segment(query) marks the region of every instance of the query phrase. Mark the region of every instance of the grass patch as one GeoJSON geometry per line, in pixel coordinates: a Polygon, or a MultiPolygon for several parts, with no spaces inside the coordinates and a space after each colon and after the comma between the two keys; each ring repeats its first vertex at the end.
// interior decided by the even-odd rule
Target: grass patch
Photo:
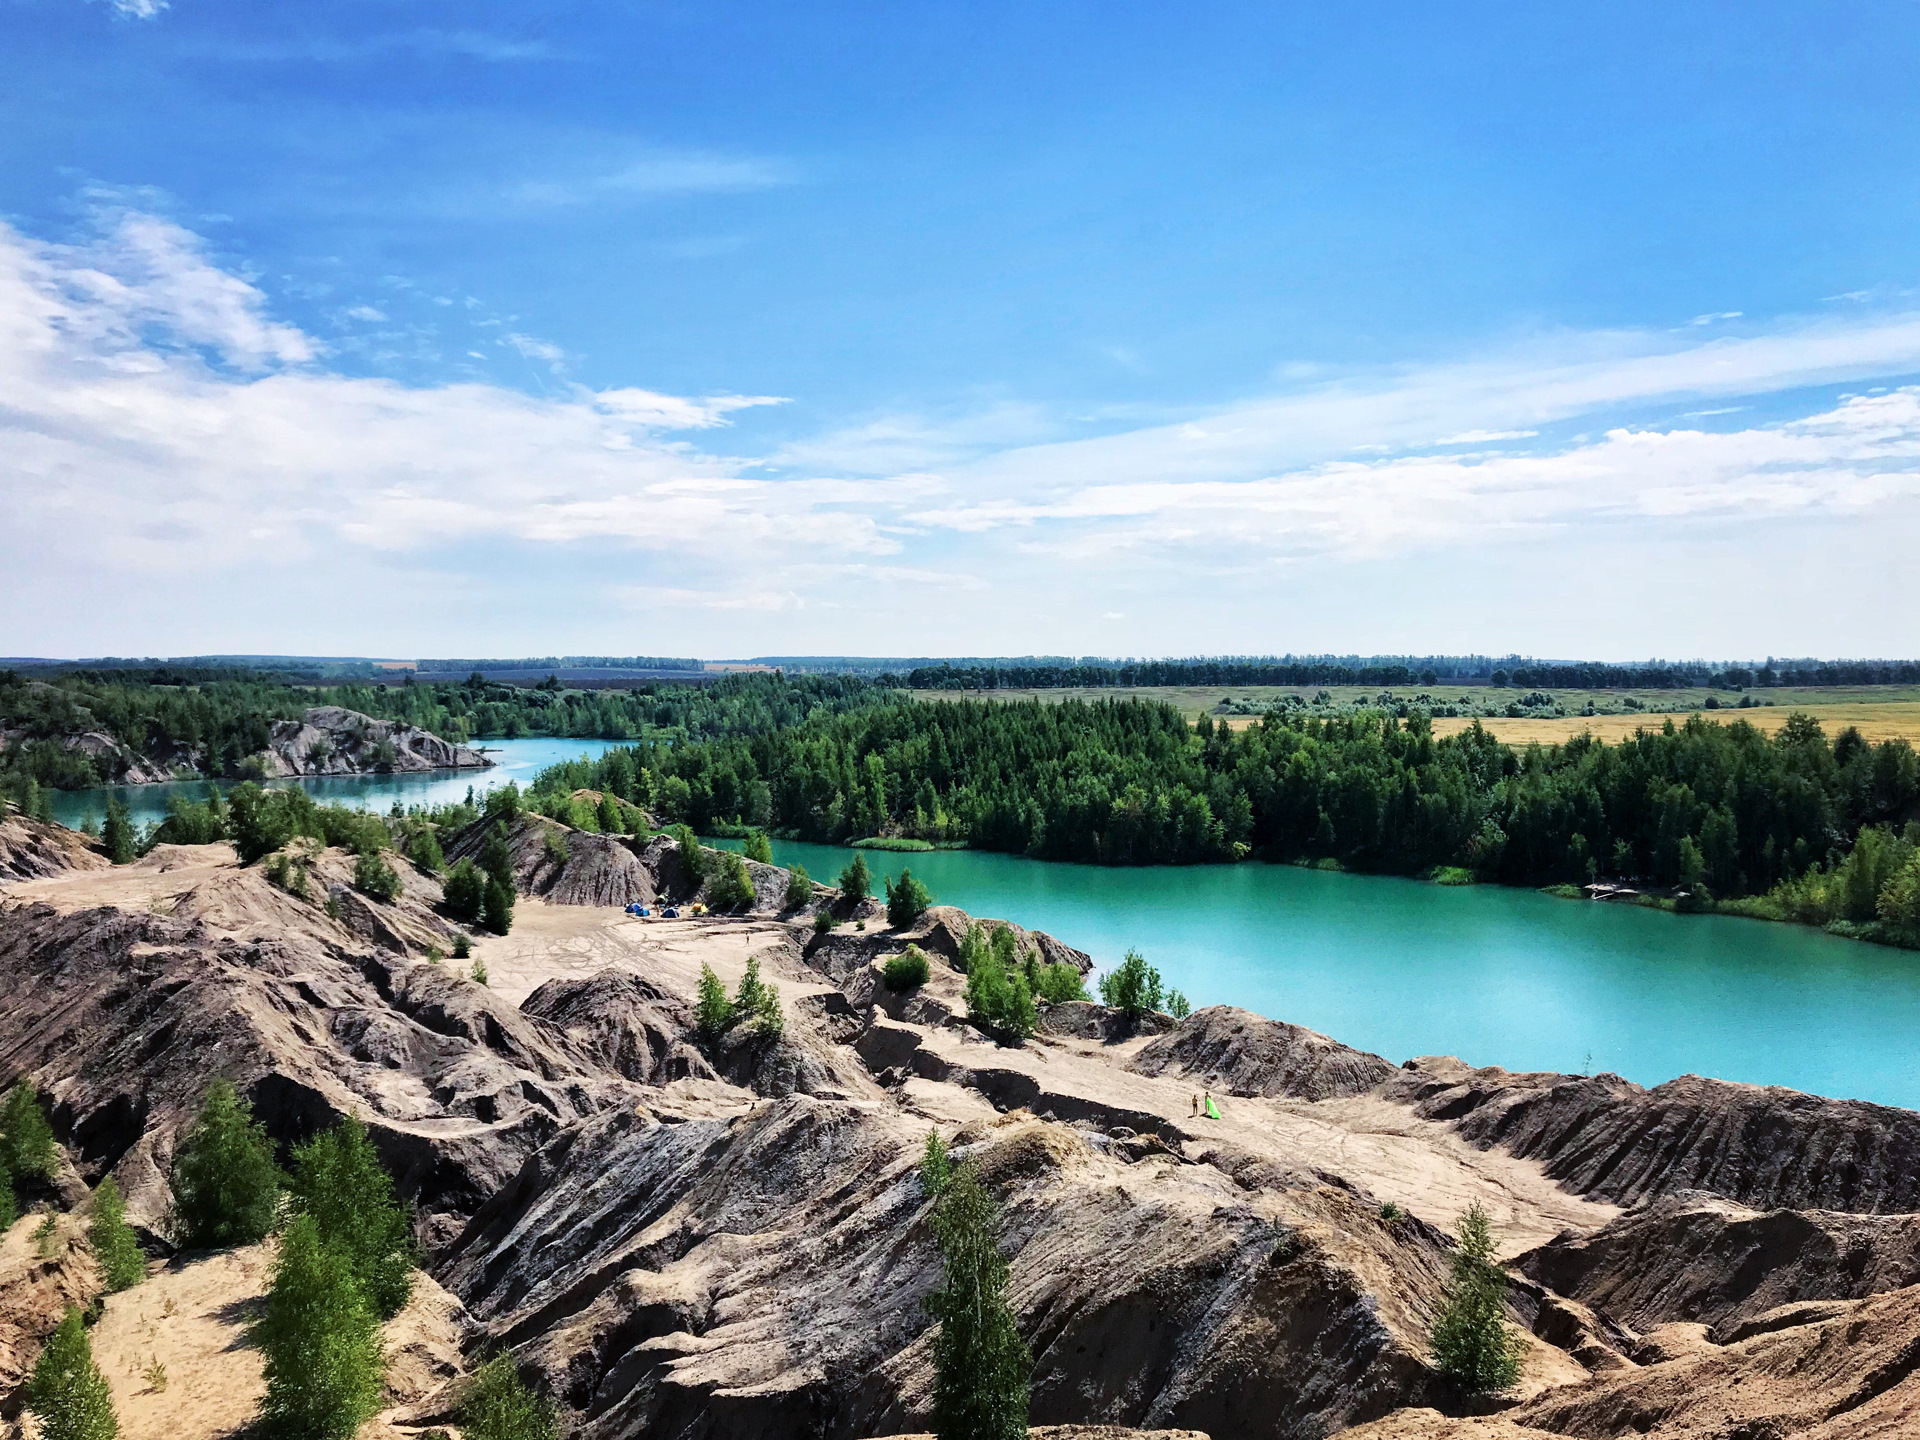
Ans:
{"type": "Polygon", "coordinates": [[[902,837],[878,836],[865,838],[850,842],[852,848],[899,852],[929,852],[935,849],[935,845],[927,840],[902,837]]]}
{"type": "Polygon", "coordinates": [[[1309,868],[1319,871],[1332,872],[1344,872],[1347,867],[1336,858],[1328,857],[1311,862],[1309,868]]]}
{"type": "Polygon", "coordinates": [[[1466,886],[1478,883],[1478,877],[1474,871],[1465,867],[1453,866],[1437,866],[1429,873],[1428,878],[1431,883],[1446,886],[1466,886]]]}
{"type": "Polygon", "coordinates": [[[714,823],[708,827],[708,835],[717,838],[744,840],[755,833],[754,827],[734,824],[714,823]]]}
{"type": "Polygon", "coordinates": [[[1559,898],[1568,899],[1584,899],[1584,891],[1576,885],[1564,882],[1541,888],[1543,893],[1559,898]]]}

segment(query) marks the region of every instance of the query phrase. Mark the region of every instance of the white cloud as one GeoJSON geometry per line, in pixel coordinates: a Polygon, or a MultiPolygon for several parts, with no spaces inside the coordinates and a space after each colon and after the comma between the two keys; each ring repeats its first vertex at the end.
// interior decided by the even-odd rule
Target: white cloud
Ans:
{"type": "Polygon", "coordinates": [[[1449,446],[1494,443],[1535,437],[1539,432],[1535,430],[1508,430],[1504,431],[1470,430],[1434,441],[1437,446],[1449,446]]]}
{"type": "Polygon", "coordinates": [[[110,0],[112,7],[117,14],[125,17],[137,19],[153,19],[169,7],[168,0],[110,0]]]}
{"type": "Polygon", "coordinates": [[[370,305],[361,304],[350,308],[345,312],[349,318],[365,322],[384,322],[389,318],[384,312],[370,305]]]}

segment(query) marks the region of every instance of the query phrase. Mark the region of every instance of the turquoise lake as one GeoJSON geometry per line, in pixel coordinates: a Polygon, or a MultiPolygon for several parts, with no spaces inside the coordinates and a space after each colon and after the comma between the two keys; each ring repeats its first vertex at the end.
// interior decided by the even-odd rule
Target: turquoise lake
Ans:
{"type": "MultiPolygon", "coordinates": [[[[877,878],[911,868],[943,902],[1049,931],[1107,967],[1135,946],[1197,1006],[1226,1002],[1310,1027],[1394,1060],[1443,1053],[1511,1069],[1608,1070],[1650,1085],[1689,1072],[1920,1108],[1920,954],[1844,941],[1806,928],[1721,917],[1677,916],[1488,886],[1454,888],[1261,864],[1153,869],[1109,869],[966,851],[911,854],[865,851],[877,878]]],[[[453,801],[511,779],[525,785],[544,765],[605,750],[603,741],[527,739],[488,742],[495,769],[297,782],[322,801],[374,808],[453,801]]],[[[816,879],[831,882],[853,856],[847,849],[775,840],[775,860],[804,863],[816,879]]],[[[197,784],[119,788],[137,824],[162,819],[169,795],[205,796],[197,784]]],[[[105,791],[56,794],[56,817],[70,825],[104,814],[105,791]]]]}

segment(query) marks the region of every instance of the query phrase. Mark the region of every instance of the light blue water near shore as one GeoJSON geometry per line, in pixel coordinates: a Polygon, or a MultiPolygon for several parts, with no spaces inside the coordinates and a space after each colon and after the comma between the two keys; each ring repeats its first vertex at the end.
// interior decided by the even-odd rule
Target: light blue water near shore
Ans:
{"type": "MultiPolygon", "coordinates": [[[[541,769],[563,760],[598,757],[615,741],[543,738],[477,741],[495,765],[485,770],[440,770],[421,773],[275,781],[275,785],[296,785],[310,792],[318,802],[384,811],[397,801],[404,806],[452,804],[464,799],[470,785],[478,797],[491,787],[512,780],[524,789],[541,769]]],[[[55,820],[77,828],[90,816],[97,822],[104,818],[107,795],[116,795],[126,804],[135,826],[163,821],[171,798],[177,795],[194,802],[205,799],[210,786],[203,780],[155,785],[107,787],[83,791],[51,792],[55,820]]],[[[223,783],[223,794],[234,787],[223,783]]]]}
{"type": "MultiPolygon", "coordinates": [[[[1920,1108],[1920,954],[1843,940],[1803,927],[1724,917],[1682,916],[1491,886],[1453,887],[1262,864],[1136,870],[1061,864],[970,851],[911,854],[864,851],[878,878],[910,867],[942,902],[1049,931],[1108,967],[1135,946],[1198,1006],[1224,1002],[1304,1025],[1395,1060],[1441,1052],[1511,1069],[1610,1070],[1649,1085],[1689,1072],[1920,1108]]],[[[804,863],[816,879],[832,883],[854,851],[775,840],[776,861],[804,863]]]]}

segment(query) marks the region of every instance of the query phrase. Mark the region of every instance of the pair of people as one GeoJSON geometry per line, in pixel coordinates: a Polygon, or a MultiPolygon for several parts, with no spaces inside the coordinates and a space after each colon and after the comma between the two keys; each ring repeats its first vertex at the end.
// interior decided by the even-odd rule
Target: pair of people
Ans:
{"type": "Polygon", "coordinates": [[[1192,1097],[1191,1117],[1196,1118],[1203,1117],[1217,1119],[1222,1118],[1210,1092],[1201,1092],[1192,1097]]]}

